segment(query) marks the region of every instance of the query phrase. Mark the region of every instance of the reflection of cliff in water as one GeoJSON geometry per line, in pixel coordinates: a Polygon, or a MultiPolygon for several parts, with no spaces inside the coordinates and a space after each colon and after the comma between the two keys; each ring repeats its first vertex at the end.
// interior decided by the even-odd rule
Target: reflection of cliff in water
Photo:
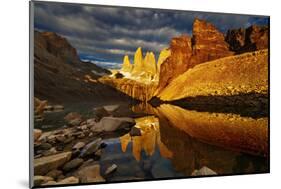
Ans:
{"type": "Polygon", "coordinates": [[[219,174],[230,174],[249,173],[268,172],[268,159],[265,157],[268,153],[268,131],[267,118],[262,118],[256,119],[245,117],[241,117],[234,114],[227,114],[191,111],[172,105],[162,105],[156,109],[147,104],[134,105],[132,109],[139,112],[143,111],[149,114],[155,114],[159,119],[159,130],[154,130],[154,135],[157,139],[151,135],[143,136],[142,142],[134,137],[122,136],[133,142],[133,147],[136,151],[140,152],[144,147],[143,143],[148,143],[149,140],[154,146],[156,140],[158,145],[162,144],[162,149],[166,149],[169,155],[165,157],[171,160],[173,165],[176,170],[190,176],[195,169],[199,169],[206,166],[219,174]]]}
{"type": "Polygon", "coordinates": [[[152,156],[157,148],[158,148],[161,156],[167,158],[171,158],[172,154],[161,141],[161,138],[159,130],[159,121],[157,117],[153,116],[146,116],[148,117],[144,117],[135,119],[136,121],[136,127],[140,129],[142,134],[141,136],[134,136],[132,137],[128,134],[123,135],[120,139],[121,147],[123,152],[126,152],[128,144],[132,142],[132,152],[134,156],[137,161],[140,161],[141,157],[141,154],[142,150],[144,151],[147,156],[152,156]]]}

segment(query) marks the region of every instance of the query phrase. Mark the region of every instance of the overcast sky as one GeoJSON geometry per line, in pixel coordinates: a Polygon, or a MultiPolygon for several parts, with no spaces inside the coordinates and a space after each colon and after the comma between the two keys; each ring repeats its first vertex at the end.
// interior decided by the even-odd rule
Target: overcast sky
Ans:
{"type": "Polygon", "coordinates": [[[144,53],[147,51],[153,51],[158,56],[160,50],[169,46],[169,42],[172,37],[180,35],[184,33],[192,35],[192,24],[195,17],[206,20],[214,24],[220,31],[224,32],[232,28],[247,27],[253,24],[266,25],[268,21],[267,17],[218,14],[210,13],[179,11],[174,11],[130,8],[90,6],[73,4],[49,3],[35,2],[34,19],[35,29],[42,31],[50,31],[55,32],[67,38],[68,40],[77,50],[81,59],[88,59],[92,60],[99,65],[109,68],[114,68],[119,67],[123,60],[123,56],[128,54],[132,63],[134,53],[137,47],[142,47],[144,53]]]}

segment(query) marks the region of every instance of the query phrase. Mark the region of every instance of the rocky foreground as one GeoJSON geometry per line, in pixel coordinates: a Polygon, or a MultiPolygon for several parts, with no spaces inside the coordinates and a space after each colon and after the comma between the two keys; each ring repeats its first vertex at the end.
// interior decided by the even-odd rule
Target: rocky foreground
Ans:
{"type": "Polygon", "coordinates": [[[141,135],[139,128],[134,126],[136,123],[134,119],[127,117],[119,117],[113,116],[114,112],[119,108],[119,105],[111,105],[94,109],[94,117],[89,119],[84,119],[79,113],[73,112],[67,114],[64,118],[67,123],[64,127],[51,131],[44,132],[39,129],[34,129],[34,176],[34,186],[36,186],[70,184],[98,182],[105,182],[118,167],[114,163],[110,164],[104,172],[101,172],[99,163],[99,159],[104,149],[107,145],[103,142],[102,138],[114,135],[121,135],[125,133],[130,133],[131,136],[141,135]]]}

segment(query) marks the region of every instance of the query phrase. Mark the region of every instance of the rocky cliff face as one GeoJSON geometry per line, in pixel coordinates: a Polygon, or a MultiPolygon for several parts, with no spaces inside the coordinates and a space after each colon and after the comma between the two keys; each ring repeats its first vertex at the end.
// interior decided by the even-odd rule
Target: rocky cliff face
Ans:
{"type": "Polygon", "coordinates": [[[80,61],[76,49],[72,47],[66,38],[60,36],[53,32],[43,32],[42,31],[41,36],[45,42],[43,42],[41,43],[42,47],[48,51],[51,54],[62,59],[67,63],[79,63],[80,61]]]}
{"type": "Polygon", "coordinates": [[[197,19],[195,19],[193,26],[193,34],[192,38],[188,36],[183,36],[177,37],[172,39],[170,43],[171,56],[168,57],[162,64],[160,68],[160,73],[159,84],[157,89],[154,95],[157,95],[175,78],[189,69],[201,63],[220,58],[232,55],[234,53],[229,50],[228,44],[224,41],[224,35],[217,30],[213,25],[204,21],[197,19]]]}
{"type": "Polygon", "coordinates": [[[226,36],[226,42],[229,43],[230,47],[231,50],[238,54],[246,52],[260,50],[268,48],[269,43],[268,39],[269,29],[267,26],[260,26],[254,25],[245,29],[239,28],[241,29],[236,29],[228,30],[226,36]]]}
{"type": "Polygon", "coordinates": [[[152,83],[148,84],[139,82],[131,79],[123,78],[117,79],[113,79],[109,77],[103,77],[98,80],[102,83],[111,86],[124,93],[128,95],[134,99],[146,102],[147,101],[149,101],[152,97],[155,90],[157,86],[155,83],[152,83]]]}
{"type": "Polygon", "coordinates": [[[54,33],[48,32],[39,32],[35,31],[34,42],[34,96],[48,101],[52,103],[58,103],[62,104],[70,102],[86,100],[89,101],[94,100],[130,99],[128,96],[119,92],[115,89],[109,86],[104,85],[96,80],[103,75],[110,73],[109,71],[87,62],[81,62],[79,59],[75,49],[70,44],[66,39],[54,33]]]}

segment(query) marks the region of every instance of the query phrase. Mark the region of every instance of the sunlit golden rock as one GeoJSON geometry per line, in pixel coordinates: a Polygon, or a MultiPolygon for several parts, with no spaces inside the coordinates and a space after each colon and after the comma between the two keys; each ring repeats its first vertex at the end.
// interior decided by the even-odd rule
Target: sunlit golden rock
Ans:
{"type": "Polygon", "coordinates": [[[143,71],[143,66],[144,68],[143,63],[144,65],[143,59],[142,50],[140,46],[136,51],[134,57],[134,66],[132,72],[132,74],[136,74],[136,75],[143,71]]]}
{"type": "Polygon", "coordinates": [[[261,118],[257,119],[246,117],[242,117],[238,115],[234,114],[213,113],[192,111],[186,110],[182,108],[175,106],[166,104],[162,104],[161,106],[157,108],[160,113],[166,117],[173,126],[185,132],[192,137],[196,138],[204,142],[224,147],[225,148],[236,150],[252,154],[267,156],[268,154],[268,118],[261,118]]]}
{"type": "Polygon", "coordinates": [[[125,72],[131,72],[133,68],[133,66],[130,62],[128,55],[125,55],[124,57],[122,66],[121,70],[125,72]]]}
{"type": "Polygon", "coordinates": [[[124,93],[132,97],[132,98],[137,99],[143,101],[147,101],[151,99],[155,90],[157,86],[157,84],[153,83],[148,84],[137,81],[130,79],[124,78],[118,79],[107,77],[103,77],[99,79],[100,82],[111,86],[124,93]]]}
{"type": "Polygon", "coordinates": [[[144,71],[147,75],[148,78],[149,76],[151,80],[155,77],[157,68],[156,65],[155,57],[153,52],[147,52],[144,59],[144,71]]]}
{"type": "Polygon", "coordinates": [[[159,133],[159,119],[154,116],[146,116],[148,117],[144,117],[135,119],[136,123],[135,127],[139,128],[141,131],[141,136],[135,136],[131,137],[129,134],[123,135],[125,136],[120,137],[120,141],[123,153],[127,150],[127,146],[131,141],[132,145],[132,151],[135,158],[138,162],[141,158],[141,154],[142,150],[144,151],[147,156],[151,156],[154,154],[156,147],[158,147],[162,156],[168,158],[172,157],[172,152],[169,151],[161,141],[161,137],[159,133]]]}
{"type": "Polygon", "coordinates": [[[189,70],[172,81],[158,96],[161,99],[167,101],[182,99],[186,97],[217,95],[226,96],[236,95],[246,93],[268,94],[268,51],[266,50],[251,52],[219,59],[201,64],[196,66],[192,69],[189,70]]]}

